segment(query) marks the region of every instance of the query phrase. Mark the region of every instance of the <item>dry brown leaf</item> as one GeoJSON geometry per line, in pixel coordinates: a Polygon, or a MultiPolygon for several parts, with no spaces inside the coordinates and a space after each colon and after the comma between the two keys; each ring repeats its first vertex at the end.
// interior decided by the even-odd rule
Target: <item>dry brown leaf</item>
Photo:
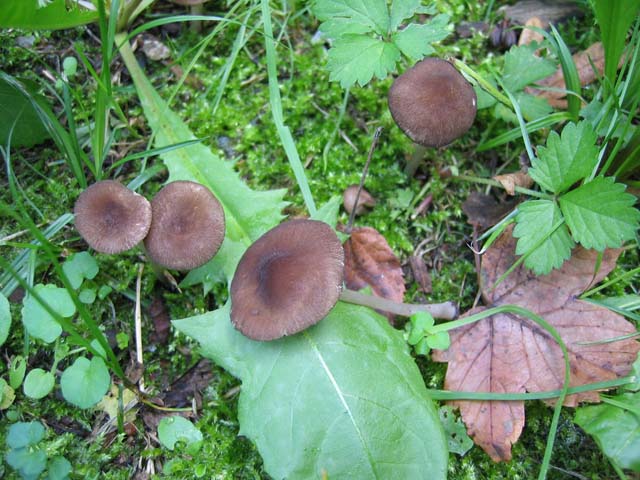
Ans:
{"type": "Polygon", "coordinates": [[[468,216],[467,220],[469,224],[477,226],[482,229],[491,227],[499,222],[507,213],[513,209],[516,203],[512,201],[501,203],[497,201],[490,195],[482,194],[484,193],[473,191],[466,199],[462,206],[462,211],[468,216]]]}
{"type": "MultiPolygon", "coordinates": [[[[571,386],[609,380],[628,373],[640,349],[640,343],[633,339],[601,344],[581,345],[582,342],[593,342],[636,332],[632,324],[609,310],[578,299],[577,295],[604,278],[615,266],[620,250],[605,250],[599,272],[594,276],[597,253],[577,247],[562,268],[539,278],[521,265],[493,290],[483,289],[483,297],[488,307],[513,304],[526,308],[541,316],[557,330],[568,349],[571,368],[571,386]]],[[[549,334],[534,322],[513,314],[498,314],[462,328],[451,331],[451,347],[445,351],[434,351],[433,360],[449,363],[444,386],[447,390],[504,393],[520,393],[562,389],[564,374],[564,362],[561,349],[549,334]]],[[[456,401],[470,436],[496,461],[511,459],[511,445],[520,437],[525,417],[523,401],[456,401]]],[[[514,240],[508,228],[483,257],[481,274],[483,284],[490,287],[516,261],[514,240]]],[[[567,396],[565,405],[574,406],[581,402],[599,402],[599,393],[593,391],[567,396]]],[[[467,316],[483,311],[486,307],[480,307],[467,312],[467,316]]]]}
{"type": "Polygon", "coordinates": [[[533,185],[533,181],[529,175],[521,171],[502,175],[497,175],[492,178],[499,182],[510,196],[515,196],[515,187],[529,188],[533,185]]]}
{"type": "Polygon", "coordinates": [[[432,281],[431,276],[427,267],[422,257],[417,255],[413,255],[408,258],[408,262],[415,282],[419,285],[421,291],[425,293],[431,293],[432,289],[432,281]]]}
{"type": "MultiPolygon", "coordinates": [[[[581,86],[590,85],[596,78],[596,73],[593,68],[595,65],[598,75],[602,75],[604,70],[604,49],[602,43],[596,42],[585,50],[577,53],[572,57],[577,69],[581,86]]],[[[531,87],[526,87],[525,92],[547,99],[554,108],[566,108],[567,103],[565,99],[566,95],[563,91],[558,91],[542,90],[531,87]]],[[[544,87],[562,90],[566,89],[563,72],[560,66],[554,74],[536,83],[544,87]]]]}
{"type": "Polygon", "coordinates": [[[367,209],[376,206],[376,199],[365,189],[361,189],[357,206],[356,205],[356,198],[359,187],[358,185],[349,185],[343,193],[343,204],[345,211],[350,215],[355,206],[355,215],[362,215],[367,209]]]}
{"type": "MultiPolygon", "coordinates": [[[[403,275],[400,262],[389,246],[385,238],[376,230],[370,227],[353,228],[350,238],[344,243],[345,259],[345,283],[348,289],[357,290],[370,286],[375,295],[399,302],[403,301],[405,290],[403,275]]],[[[394,317],[388,316],[391,322],[394,317]]]]}
{"type": "Polygon", "coordinates": [[[530,18],[525,22],[524,27],[520,35],[518,42],[518,46],[528,45],[534,41],[540,44],[544,41],[544,36],[537,29],[545,29],[548,25],[548,23],[544,23],[539,17],[535,16],[530,18]]]}

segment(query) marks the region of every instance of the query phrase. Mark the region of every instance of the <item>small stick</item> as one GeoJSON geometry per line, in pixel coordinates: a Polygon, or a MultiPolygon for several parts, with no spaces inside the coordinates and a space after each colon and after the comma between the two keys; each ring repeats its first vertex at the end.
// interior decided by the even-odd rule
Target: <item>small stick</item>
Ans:
{"type": "Polygon", "coordinates": [[[397,302],[377,296],[369,295],[347,289],[343,289],[340,295],[340,300],[354,304],[366,306],[398,315],[408,317],[418,312],[425,311],[430,313],[433,317],[450,320],[456,318],[458,311],[457,306],[452,302],[447,302],[435,304],[409,304],[397,302]]]}
{"type": "Polygon", "coordinates": [[[365,180],[374,151],[377,145],[378,141],[383,129],[382,127],[378,127],[375,132],[364,168],[361,177],[358,189],[356,195],[353,209],[349,217],[348,224],[346,229],[346,233],[349,234],[351,233],[353,224],[355,218],[355,214],[359,201],[360,194],[364,184],[365,180]]]}
{"type": "MultiPolygon", "coordinates": [[[[144,268],[144,264],[140,264],[139,266],[136,284],[136,295],[134,319],[135,325],[136,349],[136,359],[142,371],[143,372],[142,331],[141,322],[141,279],[144,268]]],[[[142,373],[139,382],[139,390],[144,393],[145,392],[144,383],[144,372],[142,373]]]]}

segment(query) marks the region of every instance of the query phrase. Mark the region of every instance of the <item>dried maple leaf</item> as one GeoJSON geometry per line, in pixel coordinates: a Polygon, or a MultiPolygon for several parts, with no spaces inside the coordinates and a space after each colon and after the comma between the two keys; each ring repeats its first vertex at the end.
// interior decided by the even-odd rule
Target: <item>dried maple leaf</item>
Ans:
{"type": "MultiPolygon", "coordinates": [[[[521,265],[493,290],[487,289],[516,261],[515,242],[508,228],[483,257],[481,273],[484,299],[488,307],[514,304],[526,308],[543,317],[561,336],[569,352],[571,373],[570,387],[612,379],[628,373],[640,349],[640,345],[634,338],[610,343],[581,345],[585,342],[593,342],[633,333],[636,328],[621,316],[576,297],[590,285],[602,280],[614,267],[621,250],[608,250],[604,252],[599,271],[594,275],[598,252],[576,248],[571,259],[558,270],[544,276],[536,276],[521,265]]],[[[529,319],[513,314],[497,314],[451,332],[451,347],[445,351],[434,351],[433,360],[449,363],[444,386],[449,390],[503,393],[522,393],[562,389],[564,377],[564,362],[561,349],[548,332],[529,319]]],[[[511,445],[520,437],[525,417],[523,401],[456,401],[470,436],[496,461],[511,459],[511,445]]],[[[565,405],[573,406],[582,401],[599,402],[598,392],[592,391],[566,396],[565,405]]],[[[480,307],[467,312],[464,316],[472,315],[488,308],[480,307]]]]}
{"type": "MultiPolygon", "coordinates": [[[[370,286],[375,295],[399,302],[403,301],[405,290],[403,275],[400,262],[384,238],[376,229],[369,227],[354,228],[350,237],[344,244],[345,260],[345,283],[348,289],[357,290],[370,286]]],[[[389,316],[390,321],[394,318],[389,316]]]]}

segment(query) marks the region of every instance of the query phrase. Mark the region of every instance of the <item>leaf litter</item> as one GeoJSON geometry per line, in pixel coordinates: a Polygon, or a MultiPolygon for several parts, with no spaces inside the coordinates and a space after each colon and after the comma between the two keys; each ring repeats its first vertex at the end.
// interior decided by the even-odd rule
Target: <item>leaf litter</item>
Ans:
{"type": "MultiPolygon", "coordinates": [[[[621,316],[605,308],[577,299],[579,294],[605,277],[614,267],[621,250],[605,250],[598,268],[598,252],[577,247],[572,256],[561,268],[543,276],[537,276],[521,265],[494,288],[497,280],[517,260],[512,228],[508,228],[483,257],[481,271],[482,294],[486,306],[471,309],[463,317],[479,313],[491,307],[513,304],[526,308],[539,315],[555,328],[563,340],[569,353],[571,373],[570,387],[614,379],[628,374],[640,348],[635,338],[606,343],[594,343],[635,332],[635,327],[621,316]]],[[[448,363],[444,388],[454,391],[517,393],[559,390],[563,387],[564,363],[561,349],[549,333],[530,320],[511,313],[501,313],[451,331],[451,347],[444,351],[434,351],[433,360],[448,363]]],[[[508,461],[511,457],[511,446],[520,436],[525,421],[524,401],[456,401],[451,404],[459,409],[470,436],[495,461],[508,461]]],[[[564,405],[575,406],[580,402],[600,402],[597,390],[567,396],[564,405]]]]}

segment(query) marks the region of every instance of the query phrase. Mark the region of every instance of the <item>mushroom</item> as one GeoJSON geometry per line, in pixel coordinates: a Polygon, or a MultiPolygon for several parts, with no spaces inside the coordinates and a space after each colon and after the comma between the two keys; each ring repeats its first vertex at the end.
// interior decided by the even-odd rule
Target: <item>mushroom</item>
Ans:
{"type": "Polygon", "coordinates": [[[214,256],[223,242],[225,231],[225,220],[223,208],[220,203],[207,187],[193,181],[177,181],[166,184],[151,201],[153,219],[148,234],[143,242],[148,255],[153,262],[164,267],[179,270],[189,270],[202,265],[214,256]]]}
{"type": "Polygon", "coordinates": [[[364,189],[361,190],[357,202],[358,202],[356,207],[356,199],[358,196],[359,185],[353,184],[346,188],[343,194],[343,204],[346,212],[350,214],[355,209],[355,215],[359,215],[365,212],[368,207],[373,207],[376,205],[376,201],[369,192],[364,189]]]}
{"type": "Polygon", "coordinates": [[[142,196],[132,191],[117,181],[105,180],[92,185],[82,192],[75,203],[74,211],[76,228],[87,243],[98,252],[112,254],[123,252],[135,246],[146,236],[151,224],[152,211],[149,202],[142,196]]]}
{"type": "Polygon", "coordinates": [[[448,144],[464,134],[471,126],[475,118],[477,101],[475,92],[469,83],[450,62],[436,58],[426,58],[418,63],[395,79],[388,93],[389,109],[397,125],[417,144],[429,147],[440,147],[448,144]]]}
{"type": "Polygon", "coordinates": [[[333,229],[321,221],[299,219],[285,222],[268,231],[248,248],[240,260],[230,287],[231,305],[231,320],[234,326],[247,337],[257,340],[271,340],[299,332],[318,322],[325,317],[338,300],[343,283],[344,253],[341,243],[333,229]]]}

